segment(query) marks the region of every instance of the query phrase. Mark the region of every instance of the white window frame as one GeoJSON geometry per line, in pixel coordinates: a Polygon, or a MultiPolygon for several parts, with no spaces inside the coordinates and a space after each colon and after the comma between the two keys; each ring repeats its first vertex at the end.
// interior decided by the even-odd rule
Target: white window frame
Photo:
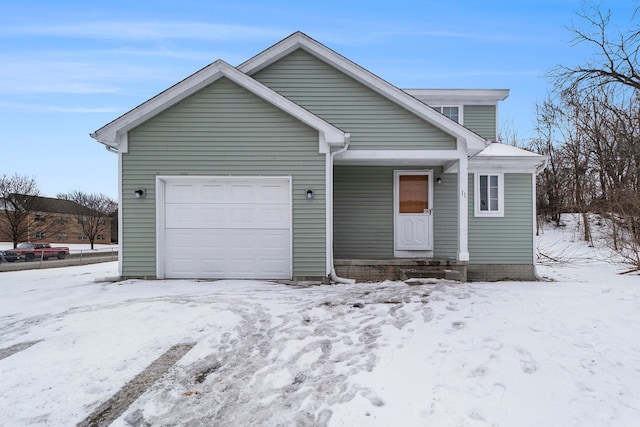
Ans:
{"type": "Polygon", "coordinates": [[[474,178],[474,217],[504,217],[504,174],[500,172],[476,172],[474,178]],[[487,176],[490,183],[490,176],[497,176],[498,180],[498,210],[480,210],[480,176],[487,176]]]}
{"type": "Polygon", "coordinates": [[[443,108],[450,107],[454,107],[458,109],[458,119],[457,123],[462,124],[463,124],[463,105],[451,104],[443,104],[441,105],[431,105],[432,108],[437,111],[444,115],[443,108]]]}

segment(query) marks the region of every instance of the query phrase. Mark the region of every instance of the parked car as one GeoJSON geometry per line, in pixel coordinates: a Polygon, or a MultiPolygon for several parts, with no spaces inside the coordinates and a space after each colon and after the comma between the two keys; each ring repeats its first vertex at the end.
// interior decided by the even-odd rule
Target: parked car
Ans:
{"type": "Polygon", "coordinates": [[[13,262],[20,259],[24,259],[26,261],[31,261],[35,259],[42,259],[46,260],[50,257],[56,257],[59,259],[64,259],[69,253],[69,247],[51,247],[50,243],[38,242],[25,242],[17,245],[17,248],[4,251],[5,259],[9,262],[13,262]]]}
{"type": "Polygon", "coordinates": [[[0,251],[0,262],[5,261],[9,262],[13,262],[21,258],[15,252],[11,252],[8,250],[2,250],[4,251],[0,251]]]}

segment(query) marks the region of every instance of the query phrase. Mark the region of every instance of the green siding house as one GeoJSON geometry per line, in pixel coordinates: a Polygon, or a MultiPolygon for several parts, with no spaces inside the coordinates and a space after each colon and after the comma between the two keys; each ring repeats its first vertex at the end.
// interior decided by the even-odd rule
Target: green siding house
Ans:
{"type": "Polygon", "coordinates": [[[535,174],[545,164],[545,157],[497,142],[497,103],[508,96],[508,90],[472,90],[399,89],[299,31],[235,68],[219,59],[90,135],[119,156],[120,226],[120,273],[122,277],[160,278],[317,280],[338,281],[400,279],[433,275],[463,280],[534,279],[535,174]]]}

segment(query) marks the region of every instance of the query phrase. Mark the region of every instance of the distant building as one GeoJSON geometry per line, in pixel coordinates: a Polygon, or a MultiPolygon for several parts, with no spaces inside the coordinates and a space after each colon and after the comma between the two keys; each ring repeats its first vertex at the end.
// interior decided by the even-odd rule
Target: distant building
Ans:
{"type": "MultiPolygon", "coordinates": [[[[89,238],[83,233],[82,222],[88,220],[80,212],[87,209],[72,201],[36,196],[21,196],[23,200],[29,201],[30,208],[20,234],[19,241],[42,241],[71,244],[82,243],[89,243],[89,238]]],[[[94,242],[96,244],[110,244],[112,240],[112,217],[105,217],[99,224],[99,231],[94,242]]],[[[0,241],[11,241],[11,233],[5,212],[0,212],[0,241]]],[[[12,209],[3,199],[0,203],[0,210],[12,209]]]]}

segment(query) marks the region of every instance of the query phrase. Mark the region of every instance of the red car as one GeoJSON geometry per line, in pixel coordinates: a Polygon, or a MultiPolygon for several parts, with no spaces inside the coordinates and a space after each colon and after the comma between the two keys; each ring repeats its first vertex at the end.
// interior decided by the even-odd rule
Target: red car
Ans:
{"type": "Polygon", "coordinates": [[[50,243],[36,242],[32,243],[28,242],[17,244],[17,248],[4,251],[5,260],[9,262],[13,262],[20,259],[24,259],[26,261],[31,261],[35,259],[42,259],[46,260],[50,257],[56,257],[59,259],[64,259],[69,253],[69,247],[51,247],[50,243]]]}

